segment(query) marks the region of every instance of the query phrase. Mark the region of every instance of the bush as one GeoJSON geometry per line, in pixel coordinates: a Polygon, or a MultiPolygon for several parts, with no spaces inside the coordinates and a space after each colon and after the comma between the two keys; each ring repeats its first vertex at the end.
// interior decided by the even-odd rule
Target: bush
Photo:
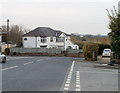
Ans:
{"type": "Polygon", "coordinates": [[[10,52],[10,50],[11,49],[7,48],[6,47],[5,52],[8,56],[10,52]]]}
{"type": "Polygon", "coordinates": [[[84,44],[85,43],[74,43],[77,44],[79,47],[79,49],[82,49],[84,44]]]}
{"type": "Polygon", "coordinates": [[[86,45],[85,43],[83,47],[84,55],[86,60],[90,60],[94,61],[97,60],[97,55],[99,46],[97,45],[99,44],[91,43],[86,43],[86,45]]]}
{"type": "Polygon", "coordinates": [[[99,47],[98,51],[98,55],[102,55],[103,50],[106,48],[110,48],[111,50],[111,46],[108,44],[98,44],[99,47]]]}

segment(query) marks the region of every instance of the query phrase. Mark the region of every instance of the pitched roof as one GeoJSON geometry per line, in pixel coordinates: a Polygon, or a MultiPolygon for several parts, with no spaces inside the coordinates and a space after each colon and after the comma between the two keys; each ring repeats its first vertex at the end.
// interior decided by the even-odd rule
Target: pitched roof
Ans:
{"type": "MultiPolygon", "coordinates": [[[[39,27],[35,29],[26,34],[22,35],[25,36],[37,36],[44,37],[53,36],[57,36],[57,37],[61,35],[63,33],[64,33],[64,32],[57,30],[53,30],[52,28],[46,27],[39,27]]],[[[67,34],[65,33],[67,35],[69,34],[67,34]]]]}

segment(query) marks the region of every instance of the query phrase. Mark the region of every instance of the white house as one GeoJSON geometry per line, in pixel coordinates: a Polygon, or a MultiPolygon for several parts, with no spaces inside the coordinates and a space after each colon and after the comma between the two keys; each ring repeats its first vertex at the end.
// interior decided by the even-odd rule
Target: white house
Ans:
{"type": "Polygon", "coordinates": [[[24,35],[23,36],[23,47],[26,48],[43,48],[41,47],[50,48],[54,48],[66,50],[67,48],[78,49],[79,49],[78,45],[73,44],[73,42],[71,42],[70,37],[71,36],[61,31],[50,29],[52,28],[46,27],[39,27],[35,29],[24,35]]]}

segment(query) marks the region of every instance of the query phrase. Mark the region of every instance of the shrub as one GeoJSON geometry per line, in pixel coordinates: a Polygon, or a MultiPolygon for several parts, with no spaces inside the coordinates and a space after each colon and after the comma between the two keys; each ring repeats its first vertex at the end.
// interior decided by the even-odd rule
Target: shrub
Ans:
{"type": "Polygon", "coordinates": [[[99,48],[98,44],[92,43],[86,43],[86,45],[85,43],[83,47],[84,55],[86,60],[93,60],[93,61],[97,60],[97,56],[98,48],[99,48]]]}
{"type": "Polygon", "coordinates": [[[74,43],[77,44],[79,47],[79,49],[82,49],[84,44],[85,43],[74,43]]]}
{"type": "Polygon", "coordinates": [[[5,52],[8,56],[10,52],[10,50],[11,49],[7,48],[6,47],[5,52]]]}

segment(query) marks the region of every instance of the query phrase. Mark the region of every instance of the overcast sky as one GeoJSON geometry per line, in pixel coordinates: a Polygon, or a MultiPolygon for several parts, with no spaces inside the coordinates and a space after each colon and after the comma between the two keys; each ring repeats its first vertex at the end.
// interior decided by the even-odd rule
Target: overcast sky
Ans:
{"type": "Polygon", "coordinates": [[[10,18],[10,24],[17,24],[22,25],[26,28],[33,29],[40,26],[41,27],[50,27],[54,29],[58,29],[65,32],[70,33],[90,34],[102,34],[106,35],[109,31],[108,27],[109,19],[108,20],[106,9],[112,9],[114,5],[116,8],[119,0],[1,0],[1,6],[0,13],[2,13],[2,23],[0,22],[2,24],[6,24],[6,19],[10,18]]]}

